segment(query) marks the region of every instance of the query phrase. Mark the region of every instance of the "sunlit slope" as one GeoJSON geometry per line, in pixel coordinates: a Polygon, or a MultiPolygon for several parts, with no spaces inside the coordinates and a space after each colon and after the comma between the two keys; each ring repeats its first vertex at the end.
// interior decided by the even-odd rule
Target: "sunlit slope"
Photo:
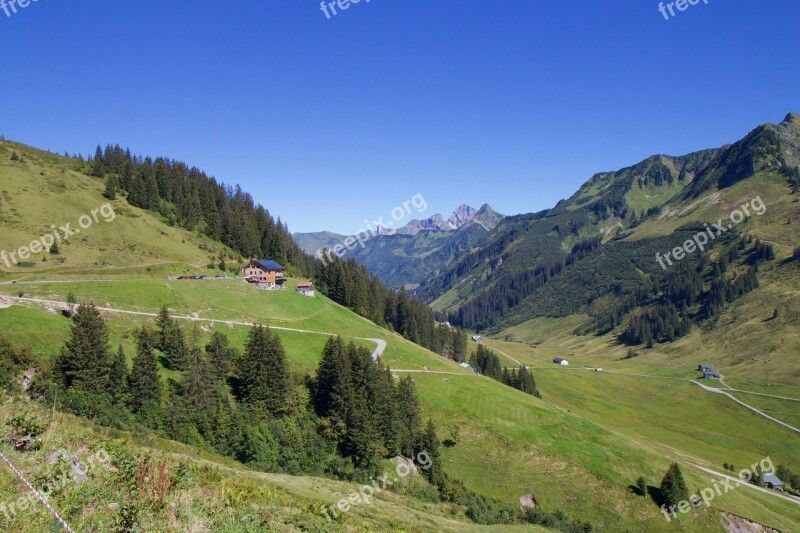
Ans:
{"type": "Polygon", "coordinates": [[[217,256],[227,248],[205,237],[165,223],[152,213],[132,207],[118,194],[116,200],[110,201],[103,197],[104,181],[82,173],[84,165],[76,160],[52,154],[10,141],[0,141],[0,249],[9,252],[28,245],[40,236],[57,231],[63,239],[65,233],[60,227],[70,223],[69,231],[81,230],[66,241],[58,243],[60,255],[38,253],[15,265],[9,258],[10,267],[0,260],[0,272],[8,272],[12,276],[30,272],[106,267],[122,268],[132,266],[167,263],[202,268],[209,262],[209,256],[217,256]],[[90,227],[81,229],[79,222],[82,215],[88,215],[92,218],[90,227]],[[113,208],[114,216],[105,216],[98,210],[107,203],[113,208]],[[20,160],[11,160],[13,152],[20,160]],[[97,215],[96,220],[91,216],[94,209],[97,215]]]}

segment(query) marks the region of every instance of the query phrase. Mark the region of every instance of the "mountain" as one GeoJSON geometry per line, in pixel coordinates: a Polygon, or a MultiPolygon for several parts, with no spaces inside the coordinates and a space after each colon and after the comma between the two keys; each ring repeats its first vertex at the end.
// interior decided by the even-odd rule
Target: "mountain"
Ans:
{"type": "Polygon", "coordinates": [[[320,231],[322,232],[299,233],[294,233],[292,237],[301,249],[308,254],[314,254],[316,251],[328,248],[332,249],[336,244],[343,243],[347,236],[328,231],[320,231]]]}
{"type": "Polygon", "coordinates": [[[800,232],[797,209],[800,166],[800,119],[792,113],[780,124],[763,124],[734,144],[675,157],[657,154],[629,168],[594,175],[574,195],[543,212],[506,218],[476,246],[451,261],[439,274],[423,283],[418,292],[452,322],[463,327],[500,333],[511,338],[525,338],[524,327],[542,319],[558,319],[571,323],[570,331],[609,335],[610,341],[643,339],[627,330],[645,319],[649,333],[658,338],[655,313],[669,314],[669,327],[663,325],[664,339],[678,339],[692,327],[705,328],[745,290],[726,289],[721,297],[718,288],[735,282],[745,286],[749,268],[756,267],[761,287],[752,289],[757,294],[768,294],[763,287],[797,270],[792,258],[800,232]],[[708,253],[693,253],[667,270],[656,261],[717,221],[734,219],[718,240],[712,239],[708,253]],[[690,279],[694,284],[684,298],[673,293],[690,279]],[[760,256],[774,254],[780,259],[761,262],[760,256]]]}
{"type": "MultiPolygon", "coordinates": [[[[529,365],[544,399],[525,394],[445,358],[363,318],[320,293],[310,299],[292,289],[307,277],[289,271],[288,290],[264,291],[231,276],[246,257],[209,236],[200,221],[190,230],[170,216],[171,204],[157,210],[136,207],[120,191],[112,202],[103,196],[106,180],[92,175],[88,163],[1,140],[0,153],[0,251],[14,251],[56,224],[74,223],[110,201],[117,217],[97,222],[61,244],[59,253],[41,253],[8,269],[0,265],[0,419],[5,422],[2,452],[36,487],[67,478],[48,494],[48,502],[75,531],[145,530],[150,531],[584,531],[723,531],[720,516],[724,511],[782,531],[798,531],[800,506],[745,486],[669,523],[653,500],[629,490],[639,476],[656,486],[670,465],[678,460],[691,490],[708,486],[709,474],[693,465],[721,472],[723,460],[743,468],[765,456],[798,472],[797,434],[691,382],[699,360],[722,365],[726,383],[744,400],[797,427],[800,422],[791,398],[800,398],[796,359],[800,278],[788,247],[776,245],[776,259],[759,262],[760,287],[734,303],[715,325],[696,329],[675,343],[659,343],[632,360],[610,335],[578,335],[574,331],[589,315],[533,318],[484,341],[508,366],[529,365]],[[387,344],[380,360],[417,393],[423,423],[432,419],[442,445],[435,448],[452,487],[441,493],[421,474],[409,479],[393,459],[378,462],[376,476],[335,458],[342,423],[319,418],[306,405],[330,333],[374,350],[376,338],[387,344]],[[130,364],[146,346],[139,334],[143,327],[153,328],[161,306],[167,306],[187,338],[187,345],[217,372],[219,367],[206,348],[219,333],[228,338],[228,350],[216,352],[234,368],[212,390],[213,412],[201,417],[209,389],[190,389],[187,378],[207,373],[200,364],[197,375],[158,367],[164,391],[162,418],[153,418],[153,405],[133,418],[125,405],[94,404],[85,393],[56,389],[52,377],[74,321],[64,315],[72,299],[101,306],[112,354],[121,346],[130,364]],[[253,328],[248,324],[264,324],[280,339],[291,374],[291,406],[283,416],[253,426],[232,387],[247,375],[240,366],[253,328]],[[105,449],[111,457],[110,468],[91,470],[83,483],[64,477],[69,464],[47,464],[60,448],[80,456],[82,465],[105,449]],[[176,273],[211,274],[221,254],[226,258],[228,279],[178,280],[176,273]],[[520,496],[537,504],[526,520],[546,525],[547,529],[518,520],[520,496]],[[361,500],[331,520],[322,512],[338,502],[346,504],[362,491],[361,500]],[[23,439],[39,434],[39,450],[14,449],[21,430],[23,439]],[[570,358],[574,371],[564,371],[549,362],[556,355],[570,358]],[[404,486],[385,486],[397,473],[404,486]],[[604,367],[601,373],[581,369],[604,367]]],[[[765,199],[769,210],[750,231],[770,242],[797,241],[797,205],[783,175],[762,172],[733,185],[765,199]]],[[[46,531],[59,526],[10,474],[0,477],[0,498],[11,518],[0,514],[4,532],[46,531]]],[[[630,231],[665,234],[682,225],[689,202],[669,203],[657,224],[647,220],[630,231]]],[[[546,217],[539,213],[506,220],[457,258],[495,245],[511,226],[521,239],[524,226],[546,217]]],[[[604,247],[627,242],[622,233],[598,248],[579,246],[562,274],[578,264],[588,273],[604,247]]],[[[391,237],[411,240],[478,230],[478,220],[493,218],[488,209],[458,230],[391,237]]],[[[728,211],[726,192],[716,200],[700,195],[696,210],[713,201],[728,211]]],[[[369,295],[343,286],[345,295],[364,305],[369,295]]],[[[381,390],[364,384],[363,377],[357,381],[367,396],[381,390]]],[[[556,295],[567,302],[577,298],[566,290],[556,295]]],[[[620,250],[612,267],[625,265],[620,250]]],[[[248,244],[240,233],[233,245],[248,244]]]]}
{"type": "MultiPolygon", "coordinates": [[[[468,250],[496,227],[503,217],[485,203],[479,210],[462,203],[446,221],[440,213],[424,220],[414,220],[396,230],[381,228],[371,238],[363,240],[364,246],[359,245],[345,254],[344,258],[352,257],[364,265],[385,284],[392,287],[409,286],[413,287],[436,275],[456,257],[468,250]]],[[[338,244],[344,245],[347,236],[330,232],[296,233],[292,236],[304,252],[314,254],[326,248],[332,249],[338,244]]]]}

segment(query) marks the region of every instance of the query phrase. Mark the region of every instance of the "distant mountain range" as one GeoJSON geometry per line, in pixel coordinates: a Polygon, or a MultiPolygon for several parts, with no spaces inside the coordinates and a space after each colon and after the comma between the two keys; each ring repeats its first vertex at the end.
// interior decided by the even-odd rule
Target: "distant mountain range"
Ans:
{"type": "MultiPolygon", "coordinates": [[[[484,236],[494,229],[503,217],[485,203],[479,210],[462,203],[446,221],[442,214],[438,213],[427,219],[413,220],[397,230],[379,226],[376,235],[365,241],[364,247],[359,246],[343,255],[344,260],[351,257],[363,264],[380,278],[386,285],[394,287],[407,286],[413,287],[434,276],[443,269],[456,257],[473,246],[484,236]]],[[[315,254],[320,250],[332,249],[338,244],[342,244],[350,236],[327,231],[293,234],[294,240],[306,253],[315,254]]]]}
{"type": "Polygon", "coordinates": [[[764,251],[753,241],[732,243],[735,235],[745,233],[770,243],[784,263],[775,263],[779,273],[761,276],[762,288],[785,273],[800,234],[798,183],[800,179],[800,116],[790,113],[781,124],[764,124],[734,144],[680,156],[655,155],[633,166],[616,171],[596,174],[568,199],[560,201],[552,210],[506,218],[474,247],[451,260],[443,271],[423,283],[417,292],[457,325],[475,330],[506,334],[537,318],[564,319],[577,332],[625,334],[618,326],[643,315],[656,327],[660,325],[657,313],[671,317],[664,337],[673,339],[689,321],[700,324],[737,296],[727,285],[721,296],[714,291],[726,283],[743,283],[749,267],[758,263],[764,251]],[[765,203],[766,216],[751,215],[741,224],[733,224],[705,253],[695,253],[667,270],[658,265],[655,254],[669,252],[720,219],[725,222],[733,210],[757,198],[765,203]],[[684,301],[673,294],[679,285],[697,275],[684,301]],[[713,263],[726,253],[737,267],[713,263]]]}

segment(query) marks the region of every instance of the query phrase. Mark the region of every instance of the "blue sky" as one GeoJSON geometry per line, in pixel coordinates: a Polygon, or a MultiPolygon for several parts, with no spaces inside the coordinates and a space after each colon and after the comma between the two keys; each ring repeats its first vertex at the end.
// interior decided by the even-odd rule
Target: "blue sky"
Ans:
{"type": "Polygon", "coordinates": [[[477,206],[486,202],[505,214],[538,211],[572,194],[592,173],[629,166],[654,153],[680,154],[737,140],[758,124],[781,121],[788,111],[800,111],[797,26],[800,10],[798,0],[703,0],[666,21],[653,0],[502,1],[364,0],[328,20],[316,0],[275,0],[214,2],[206,0],[136,1],[40,0],[8,17],[0,9],[0,75],[3,82],[0,132],[8,138],[53,151],[91,153],[97,144],[118,143],[140,154],[165,155],[194,165],[228,183],[238,183],[295,231],[331,230],[349,233],[420,193],[430,206],[424,214],[448,213],[462,202],[477,206]]]}

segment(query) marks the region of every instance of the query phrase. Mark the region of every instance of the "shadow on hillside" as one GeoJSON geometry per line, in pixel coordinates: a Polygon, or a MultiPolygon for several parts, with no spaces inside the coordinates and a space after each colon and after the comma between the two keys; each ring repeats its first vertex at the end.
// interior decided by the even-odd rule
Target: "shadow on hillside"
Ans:
{"type": "Polygon", "coordinates": [[[652,486],[648,486],[647,489],[648,494],[655,504],[659,507],[665,503],[662,491],[659,487],[652,486]]]}

